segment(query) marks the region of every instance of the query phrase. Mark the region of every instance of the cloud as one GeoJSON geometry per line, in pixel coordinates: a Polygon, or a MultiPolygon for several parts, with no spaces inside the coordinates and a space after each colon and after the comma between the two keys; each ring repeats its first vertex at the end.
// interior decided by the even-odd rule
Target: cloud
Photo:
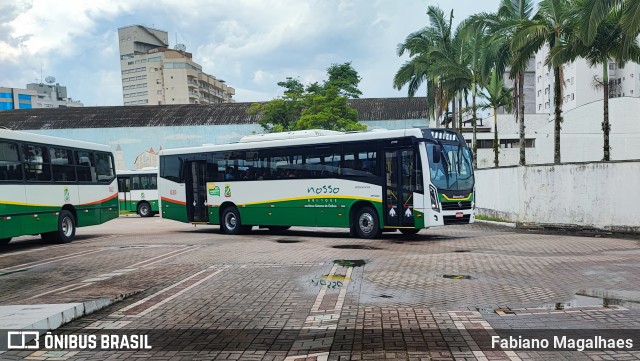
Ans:
{"type": "MultiPolygon", "coordinates": [[[[364,97],[406,96],[406,90],[398,91],[392,88],[391,81],[395,72],[407,58],[399,58],[395,52],[397,45],[410,33],[428,25],[427,5],[436,4],[434,0],[407,0],[400,3],[378,0],[297,1],[260,2],[249,0],[141,0],[137,1],[119,0],[99,1],[67,0],[59,3],[46,0],[13,0],[0,3],[0,60],[3,65],[0,80],[2,86],[22,87],[47,75],[54,75],[61,84],[67,86],[71,97],[82,100],[86,105],[122,105],[122,96],[118,50],[117,28],[135,23],[168,31],[171,47],[177,42],[184,43],[196,62],[202,65],[204,71],[226,81],[228,85],[236,88],[236,101],[255,101],[268,100],[283,93],[276,83],[288,77],[297,77],[305,84],[326,79],[326,69],[333,63],[351,62],[362,78],[360,86],[364,97]]],[[[460,0],[441,6],[446,15],[455,6],[454,25],[473,12],[497,10],[498,0],[483,1],[460,0]]]]}

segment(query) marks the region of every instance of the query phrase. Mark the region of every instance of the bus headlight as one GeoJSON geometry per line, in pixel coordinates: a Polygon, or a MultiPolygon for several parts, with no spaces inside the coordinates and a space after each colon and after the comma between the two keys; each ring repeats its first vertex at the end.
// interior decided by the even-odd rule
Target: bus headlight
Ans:
{"type": "Polygon", "coordinates": [[[438,202],[437,191],[435,187],[431,185],[429,187],[430,198],[431,200],[431,207],[433,211],[439,212],[440,210],[438,202]]]}

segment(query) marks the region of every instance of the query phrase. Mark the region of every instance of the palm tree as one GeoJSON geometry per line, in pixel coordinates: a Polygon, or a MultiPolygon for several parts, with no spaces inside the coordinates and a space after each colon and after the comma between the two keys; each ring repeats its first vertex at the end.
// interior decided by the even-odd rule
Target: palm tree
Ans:
{"type": "Polygon", "coordinates": [[[628,61],[640,62],[640,47],[636,38],[629,42],[621,21],[622,10],[614,8],[601,20],[591,41],[586,40],[592,36],[588,32],[584,32],[580,24],[584,22],[593,7],[593,2],[599,0],[574,0],[576,17],[572,17],[573,31],[569,32],[549,54],[553,63],[562,63],[572,61],[579,57],[584,58],[590,66],[602,65],[603,105],[603,119],[602,126],[604,142],[603,147],[603,161],[610,161],[610,141],[609,136],[611,128],[609,120],[609,79],[608,72],[610,59],[622,66],[628,61]]]}
{"type": "Polygon", "coordinates": [[[399,89],[408,84],[408,96],[413,97],[421,85],[426,82],[427,88],[427,98],[432,97],[433,101],[428,101],[428,112],[430,117],[436,120],[441,117],[453,96],[451,89],[443,86],[441,76],[431,70],[434,60],[432,53],[435,49],[447,52],[453,51],[452,42],[451,25],[453,14],[447,19],[442,10],[435,6],[429,6],[427,13],[430,25],[409,35],[403,43],[399,44],[397,51],[398,56],[408,53],[411,59],[403,64],[394,76],[393,84],[394,88],[399,89]]]}
{"type": "Polygon", "coordinates": [[[514,81],[515,112],[519,123],[520,143],[520,154],[519,165],[526,165],[525,141],[524,88],[524,75],[529,61],[528,57],[517,51],[513,51],[508,45],[516,32],[523,22],[530,19],[533,13],[533,0],[501,0],[499,9],[496,14],[484,13],[474,15],[469,19],[472,23],[484,25],[492,36],[491,42],[498,44],[497,48],[500,49],[500,55],[496,64],[496,68],[499,73],[503,71],[507,65],[511,68],[510,72],[510,76],[514,81]]]}
{"type": "Polygon", "coordinates": [[[640,32],[640,1],[636,0],[594,0],[592,1],[586,1],[581,4],[581,20],[577,25],[581,34],[583,34],[583,43],[586,45],[590,44],[595,39],[598,28],[601,23],[613,9],[621,11],[620,21],[625,34],[623,38],[623,52],[626,57],[627,52],[640,32]]]}
{"type": "Polygon", "coordinates": [[[494,139],[493,143],[494,157],[494,166],[499,167],[499,150],[498,127],[498,121],[497,112],[499,107],[504,107],[507,112],[511,112],[513,103],[512,93],[513,89],[511,88],[505,88],[503,78],[495,68],[491,74],[489,82],[485,87],[485,91],[480,93],[480,97],[487,101],[481,105],[482,109],[492,108],[494,117],[494,139]]]}
{"type": "MultiPolygon", "coordinates": [[[[539,4],[538,11],[532,20],[523,20],[520,26],[515,34],[511,45],[514,52],[521,54],[521,57],[528,58],[541,49],[544,44],[547,44],[551,50],[558,45],[564,33],[568,31],[572,7],[570,7],[566,0],[542,0],[539,4]]],[[[545,61],[545,65],[553,67],[554,81],[554,163],[558,165],[561,161],[560,133],[562,120],[562,88],[564,76],[562,69],[562,63],[557,63],[551,64],[549,55],[545,61]]]]}

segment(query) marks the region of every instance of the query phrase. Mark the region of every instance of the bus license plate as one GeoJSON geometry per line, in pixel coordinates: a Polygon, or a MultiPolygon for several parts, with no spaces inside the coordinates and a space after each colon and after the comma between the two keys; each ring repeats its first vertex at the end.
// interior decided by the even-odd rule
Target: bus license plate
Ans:
{"type": "Polygon", "coordinates": [[[456,218],[463,218],[463,212],[456,212],[456,218]]]}

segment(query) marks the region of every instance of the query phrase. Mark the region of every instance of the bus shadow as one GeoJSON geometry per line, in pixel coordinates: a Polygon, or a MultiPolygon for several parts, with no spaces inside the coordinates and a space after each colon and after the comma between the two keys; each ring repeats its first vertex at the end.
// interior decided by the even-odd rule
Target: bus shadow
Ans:
{"type": "MultiPolygon", "coordinates": [[[[354,236],[352,237],[346,229],[338,229],[332,230],[324,229],[318,230],[294,228],[288,230],[276,231],[265,229],[254,228],[248,233],[240,235],[240,237],[254,236],[282,236],[293,237],[336,238],[368,241],[354,236]]],[[[461,236],[453,236],[437,234],[426,234],[405,235],[399,232],[385,232],[378,238],[369,241],[384,241],[399,244],[407,244],[450,240],[455,239],[466,238],[461,236]]],[[[224,235],[218,226],[209,226],[188,230],[180,230],[176,232],[183,233],[212,234],[224,235]]]]}
{"type": "MultiPolygon", "coordinates": [[[[57,243],[53,243],[45,241],[38,235],[32,236],[23,236],[18,239],[13,240],[6,245],[0,248],[0,254],[4,254],[13,252],[18,251],[29,250],[35,248],[45,247],[50,246],[55,246],[64,245],[57,243]]],[[[94,234],[90,235],[76,235],[72,242],[68,243],[68,245],[72,245],[80,241],[86,241],[95,238],[104,237],[109,235],[106,234],[94,234]]],[[[88,242],[82,242],[86,244],[88,242]]]]}

